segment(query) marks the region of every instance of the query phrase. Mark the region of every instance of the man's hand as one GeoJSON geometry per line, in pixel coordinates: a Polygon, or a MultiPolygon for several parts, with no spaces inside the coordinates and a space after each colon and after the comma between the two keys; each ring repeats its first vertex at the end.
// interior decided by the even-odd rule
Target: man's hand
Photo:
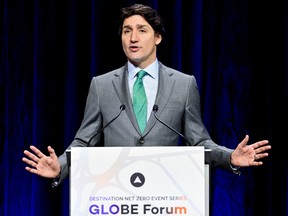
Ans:
{"type": "Polygon", "coordinates": [[[264,163],[260,160],[268,156],[269,155],[266,151],[272,148],[269,144],[268,146],[269,141],[268,140],[264,140],[256,142],[250,145],[247,145],[247,144],[249,140],[249,136],[247,134],[244,139],[239,143],[237,147],[233,152],[231,156],[231,164],[236,167],[261,166],[264,163]]]}
{"type": "Polygon", "coordinates": [[[29,165],[25,167],[26,170],[37,175],[48,178],[54,178],[58,176],[61,170],[57,155],[55,153],[54,149],[49,146],[48,147],[49,156],[44,155],[39,149],[34,146],[30,146],[31,152],[27,150],[24,151],[25,157],[22,158],[22,161],[29,165]]]}

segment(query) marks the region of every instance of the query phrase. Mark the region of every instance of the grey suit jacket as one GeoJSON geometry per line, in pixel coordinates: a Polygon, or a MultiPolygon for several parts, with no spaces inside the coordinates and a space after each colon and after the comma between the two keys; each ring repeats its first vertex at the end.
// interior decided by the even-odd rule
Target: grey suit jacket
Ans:
{"type": "MultiPolygon", "coordinates": [[[[125,105],[125,109],[116,120],[103,130],[102,134],[92,139],[91,146],[178,146],[179,136],[174,132],[157,120],[152,113],[149,118],[145,130],[142,135],[135,118],[132,106],[132,100],[129,92],[127,64],[122,67],[107,73],[93,78],[91,82],[86,104],[83,121],[75,137],[75,139],[68,148],[76,146],[81,146],[86,147],[89,139],[98,131],[110,121],[119,114],[121,104],[125,105]],[[139,142],[142,137],[143,142],[139,142]]],[[[155,103],[159,108],[156,115],[164,122],[176,130],[183,133],[191,145],[200,145],[205,147],[211,149],[211,158],[212,166],[220,167],[231,170],[230,163],[230,157],[232,150],[214,143],[211,139],[205,127],[202,122],[200,108],[200,99],[197,84],[194,76],[187,75],[171,68],[165,66],[159,62],[159,81],[158,90],[155,103]]],[[[65,153],[58,158],[61,164],[61,173],[60,182],[67,176],[68,170],[66,160],[66,155],[65,153]]]]}

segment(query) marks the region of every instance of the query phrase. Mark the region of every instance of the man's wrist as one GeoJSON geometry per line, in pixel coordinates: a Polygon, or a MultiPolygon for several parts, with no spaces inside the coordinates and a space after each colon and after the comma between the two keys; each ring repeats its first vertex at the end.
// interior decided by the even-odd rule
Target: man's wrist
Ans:
{"type": "Polygon", "coordinates": [[[51,185],[53,188],[59,185],[59,181],[61,176],[61,169],[59,173],[55,178],[53,178],[51,185]]]}
{"type": "Polygon", "coordinates": [[[60,168],[59,174],[55,177],[53,178],[55,179],[59,179],[61,175],[61,170],[60,168]]]}

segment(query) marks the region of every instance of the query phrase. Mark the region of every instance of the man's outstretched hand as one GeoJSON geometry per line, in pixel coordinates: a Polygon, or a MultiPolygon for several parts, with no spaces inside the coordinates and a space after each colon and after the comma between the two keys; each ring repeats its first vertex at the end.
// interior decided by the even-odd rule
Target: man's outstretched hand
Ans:
{"type": "Polygon", "coordinates": [[[39,149],[34,146],[30,146],[31,151],[25,150],[24,149],[24,153],[26,157],[23,157],[22,160],[24,162],[30,166],[26,166],[25,169],[30,172],[46,178],[54,178],[58,176],[61,170],[59,161],[57,156],[54,150],[51,146],[48,146],[48,148],[49,156],[44,155],[39,149]]]}
{"type": "Polygon", "coordinates": [[[263,163],[261,160],[269,155],[266,151],[272,148],[269,144],[268,146],[269,141],[268,140],[264,140],[256,142],[252,144],[248,145],[247,144],[249,140],[249,136],[247,134],[244,139],[241,141],[233,152],[231,156],[231,164],[236,167],[261,166],[263,163]]]}

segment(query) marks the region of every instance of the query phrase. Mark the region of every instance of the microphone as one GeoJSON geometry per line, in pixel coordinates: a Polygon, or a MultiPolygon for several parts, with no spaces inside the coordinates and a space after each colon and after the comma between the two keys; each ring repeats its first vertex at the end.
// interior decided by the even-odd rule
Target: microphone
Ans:
{"type": "Polygon", "coordinates": [[[158,105],[155,104],[153,107],[154,117],[161,123],[177,134],[183,138],[190,146],[192,146],[185,136],[181,134],[181,133],[177,131],[173,128],[162,121],[156,116],[156,112],[158,111],[158,105]]]}
{"type": "MultiPolygon", "coordinates": [[[[120,111],[116,117],[115,117],[111,120],[104,126],[99,130],[89,139],[87,143],[87,147],[89,147],[91,142],[93,138],[97,136],[99,134],[107,127],[119,117],[123,110],[125,110],[126,107],[123,103],[120,107],[120,111]]],[[[79,138],[75,138],[75,140],[79,140],[85,143],[86,141],[83,140],[79,138]]]]}

